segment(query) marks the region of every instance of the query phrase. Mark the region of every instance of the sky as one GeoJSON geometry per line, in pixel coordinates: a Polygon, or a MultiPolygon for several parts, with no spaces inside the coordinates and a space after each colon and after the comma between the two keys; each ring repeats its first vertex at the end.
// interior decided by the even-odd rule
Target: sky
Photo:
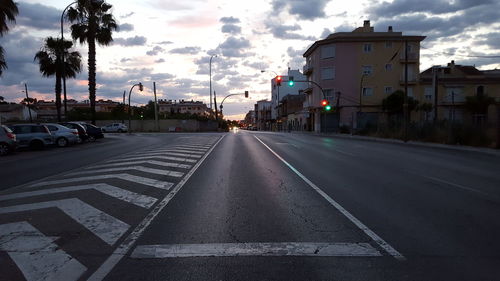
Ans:
{"type": "MultiPolygon", "coordinates": [[[[500,56],[500,0],[399,0],[389,1],[367,0],[360,1],[316,0],[254,0],[250,1],[228,0],[119,0],[107,0],[113,7],[112,12],[119,26],[119,31],[113,33],[114,41],[110,46],[97,46],[97,98],[121,101],[124,90],[128,93],[133,84],[142,82],[145,88],[141,93],[135,87],[131,100],[133,104],[144,104],[153,99],[153,82],[156,82],[158,99],[197,100],[209,103],[209,60],[211,55],[217,55],[212,62],[212,85],[219,101],[228,94],[241,94],[249,90],[250,98],[239,95],[227,99],[224,104],[224,115],[229,119],[242,119],[258,100],[271,98],[271,81],[276,73],[286,75],[288,67],[301,70],[305,62],[302,55],[309,46],[335,32],[349,32],[362,25],[364,20],[370,20],[376,31],[385,31],[389,25],[406,35],[423,35],[428,37],[422,42],[421,71],[433,65],[444,65],[454,59],[456,64],[474,65],[480,69],[500,68],[500,59],[480,56],[500,56]]],[[[39,99],[54,100],[55,77],[42,77],[33,59],[47,36],[60,37],[60,18],[62,11],[72,1],[48,0],[42,1],[18,0],[19,13],[15,24],[10,24],[10,32],[0,39],[8,66],[0,80],[0,95],[8,101],[21,101],[25,82],[30,95],[39,99]]],[[[87,45],[75,42],[74,49],[82,54],[83,71],[75,78],[67,81],[68,96],[77,100],[88,99],[87,45]]],[[[64,25],[66,39],[70,38],[70,23],[64,25]]]]}

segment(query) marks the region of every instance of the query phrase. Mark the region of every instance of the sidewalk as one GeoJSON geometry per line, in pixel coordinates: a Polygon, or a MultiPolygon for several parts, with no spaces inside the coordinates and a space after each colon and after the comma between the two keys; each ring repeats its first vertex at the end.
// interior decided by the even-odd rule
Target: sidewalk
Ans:
{"type": "MultiPolygon", "coordinates": [[[[374,137],[354,135],[347,134],[331,133],[300,132],[296,131],[289,132],[295,134],[300,134],[316,136],[320,136],[337,138],[355,140],[370,141],[384,143],[389,143],[403,145],[407,145],[424,147],[444,149],[460,151],[475,152],[487,154],[500,157],[500,149],[485,148],[481,147],[477,147],[458,145],[452,145],[435,143],[416,141],[411,141],[405,142],[401,140],[397,139],[391,139],[374,137]]],[[[289,133],[287,132],[281,132],[284,133],[289,133]]]]}

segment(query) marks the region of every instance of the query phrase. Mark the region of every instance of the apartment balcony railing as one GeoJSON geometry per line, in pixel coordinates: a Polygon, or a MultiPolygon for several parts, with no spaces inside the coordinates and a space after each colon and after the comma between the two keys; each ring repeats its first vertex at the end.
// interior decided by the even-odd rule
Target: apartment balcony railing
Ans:
{"type": "MultiPolygon", "coordinates": [[[[408,77],[408,84],[412,84],[412,85],[417,83],[417,79],[416,75],[413,75],[409,74],[408,77]]],[[[403,73],[400,77],[400,84],[403,85],[405,84],[405,76],[403,73]]]]}
{"type": "MultiPolygon", "coordinates": [[[[408,63],[414,63],[418,62],[419,57],[419,53],[415,52],[409,52],[408,55],[408,63]]],[[[400,62],[403,63],[405,62],[405,55],[404,50],[400,55],[400,62]]]]}
{"type": "Polygon", "coordinates": [[[306,75],[310,75],[313,71],[313,67],[310,65],[307,64],[303,66],[303,74],[306,75]]]}

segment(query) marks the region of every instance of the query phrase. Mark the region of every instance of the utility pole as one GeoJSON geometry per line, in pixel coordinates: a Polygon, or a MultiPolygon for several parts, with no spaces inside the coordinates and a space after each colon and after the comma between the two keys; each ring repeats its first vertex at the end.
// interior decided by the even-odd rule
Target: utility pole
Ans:
{"type": "Polygon", "coordinates": [[[153,82],[154,101],[154,107],[155,123],[155,127],[157,131],[160,131],[159,124],[158,113],[158,109],[156,89],[156,84],[157,83],[153,82]]]}
{"type": "Polygon", "coordinates": [[[337,118],[337,130],[340,131],[340,100],[341,92],[337,92],[336,108],[337,118]]]}
{"type": "Polygon", "coordinates": [[[215,117],[218,125],[218,115],[217,104],[216,97],[216,93],[214,90],[213,95],[214,99],[215,113],[215,117]]]}
{"type": "Polygon", "coordinates": [[[30,108],[30,104],[29,106],[30,101],[27,87],[27,83],[25,83],[25,92],[27,100],[28,112],[29,110],[30,123],[33,123],[31,110],[30,108]]]}
{"type": "Polygon", "coordinates": [[[408,42],[409,41],[405,40],[405,60],[404,83],[405,87],[404,102],[403,106],[404,122],[404,135],[403,139],[406,143],[408,140],[408,123],[409,119],[408,96],[408,42]]]}
{"type": "Polygon", "coordinates": [[[433,74],[434,74],[433,78],[434,94],[434,117],[433,122],[434,120],[434,125],[436,125],[438,120],[438,72],[439,68],[438,67],[434,67],[433,70],[433,74]]]}
{"type": "Polygon", "coordinates": [[[124,119],[125,109],[126,103],[125,105],[125,100],[126,90],[124,90],[123,95],[123,105],[122,120],[123,125],[125,121],[124,119]]]}

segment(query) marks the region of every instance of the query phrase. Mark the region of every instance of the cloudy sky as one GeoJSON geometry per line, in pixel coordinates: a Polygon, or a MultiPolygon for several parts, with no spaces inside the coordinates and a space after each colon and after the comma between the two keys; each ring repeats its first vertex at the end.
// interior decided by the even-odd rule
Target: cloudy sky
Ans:
{"type": "MultiPolygon", "coordinates": [[[[391,2],[371,0],[358,1],[320,0],[254,0],[250,1],[230,0],[108,0],[114,6],[112,11],[121,29],[113,34],[114,42],[111,46],[97,48],[97,68],[98,98],[120,101],[124,90],[128,91],[133,83],[142,82],[145,86],[144,92],[133,94],[132,103],[143,104],[152,98],[152,81],[156,82],[159,99],[209,100],[209,56],[218,53],[212,64],[213,88],[219,96],[250,91],[250,98],[236,97],[225,102],[224,113],[228,118],[241,119],[257,100],[270,98],[270,80],[275,72],[285,74],[288,67],[301,70],[304,63],[302,53],[316,40],[324,38],[332,32],[351,31],[369,18],[376,31],[384,31],[390,25],[408,35],[427,35],[422,44],[421,71],[435,64],[445,64],[453,59],[460,64],[473,64],[481,69],[500,68],[500,59],[482,56],[500,56],[500,0],[395,0],[391,2]]],[[[0,79],[0,95],[11,101],[20,101],[24,83],[28,84],[30,94],[40,99],[54,100],[54,78],[42,78],[33,58],[47,36],[59,36],[59,20],[62,9],[72,1],[48,0],[43,1],[21,0],[17,2],[20,12],[16,24],[7,35],[0,39],[0,45],[4,47],[8,68],[0,79]]],[[[84,69],[74,80],[68,80],[68,93],[71,98],[82,100],[88,98],[87,81],[87,46],[76,43],[75,48],[83,55],[84,69]]],[[[69,25],[65,25],[65,38],[70,38],[69,25]]]]}

